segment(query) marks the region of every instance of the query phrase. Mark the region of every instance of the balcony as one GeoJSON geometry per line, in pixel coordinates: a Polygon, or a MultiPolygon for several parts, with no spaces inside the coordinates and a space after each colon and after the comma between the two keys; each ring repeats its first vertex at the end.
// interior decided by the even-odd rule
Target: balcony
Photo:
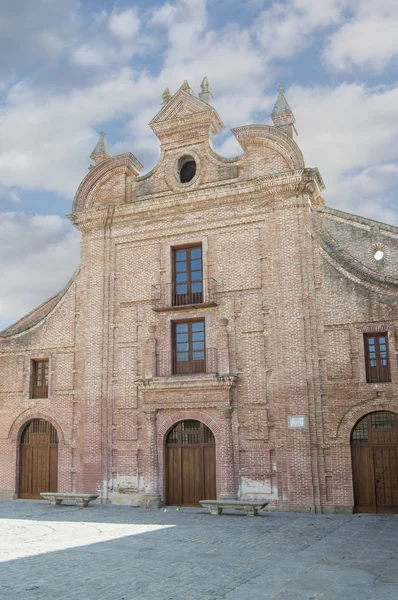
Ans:
{"type": "Polygon", "coordinates": [[[188,310],[194,308],[202,308],[216,306],[217,282],[212,278],[189,283],[178,283],[156,284],[152,286],[152,309],[156,312],[160,312],[180,310],[188,310]]]}
{"type": "Polygon", "coordinates": [[[170,351],[172,352],[162,351],[156,352],[156,377],[166,377],[172,375],[178,375],[213,374],[218,373],[219,369],[219,358],[223,362],[222,358],[218,355],[228,352],[212,348],[207,348],[204,350],[189,353],[170,351]]]}

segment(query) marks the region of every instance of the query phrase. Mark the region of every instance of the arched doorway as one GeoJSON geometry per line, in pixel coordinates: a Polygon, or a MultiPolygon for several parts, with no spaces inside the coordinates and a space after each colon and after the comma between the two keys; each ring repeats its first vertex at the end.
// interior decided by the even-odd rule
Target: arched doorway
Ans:
{"type": "Polygon", "coordinates": [[[18,498],[26,498],[30,499],[41,498],[40,492],[53,491],[57,491],[58,455],[58,438],[56,430],[48,421],[42,420],[34,420],[27,424],[22,433],[20,447],[19,489],[18,494],[18,498]]]}
{"type": "Polygon", "coordinates": [[[351,439],[351,447],[353,476],[355,511],[362,512],[398,513],[398,415],[388,411],[379,411],[368,414],[357,423],[352,432],[351,439]]]}
{"type": "Polygon", "coordinates": [[[197,506],[200,500],[216,498],[216,474],[215,441],[212,431],[204,424],[196,420],[187,420],[179,423],[170,430],[166,438],[166,464],[165,468],[166,474],[166,503],[170,505],[191,506],[197,506]]]}

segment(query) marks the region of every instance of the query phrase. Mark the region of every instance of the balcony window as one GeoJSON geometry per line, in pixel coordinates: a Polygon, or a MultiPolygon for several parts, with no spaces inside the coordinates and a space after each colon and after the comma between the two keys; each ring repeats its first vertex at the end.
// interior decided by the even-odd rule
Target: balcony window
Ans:
{"type": "Polygon", "coordinates": [[[203,320],[197,320],[199,321],[181,322],[174,323],[174,346],[172,354],[173,374],[190,374],[206,372],[205,339],[205,324],[203,320]]]}
{"type": "Polygon", "coordinates": [[[173,273],[172,302],[173,306],[178,306],[190,304],[198,304],[203,302],[203,279],[202,256],[202,246],[196,246],[194,247],[174,249],[173,273]]]}

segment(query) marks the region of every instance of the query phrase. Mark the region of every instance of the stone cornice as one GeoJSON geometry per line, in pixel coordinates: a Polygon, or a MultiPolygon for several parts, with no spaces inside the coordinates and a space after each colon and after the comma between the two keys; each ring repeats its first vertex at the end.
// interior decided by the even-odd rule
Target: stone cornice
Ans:
{"type": "Polygon", "coordinates": [[[235,386],[238,379],[235,375],[224,374],[220,375],[215,374],[209,375],[204,373],[203,375],[187,376],[182,376],[156,377],[149,379],[143,379],[137,380],[138,385],[143,388],[143,391],[147,390],[152,392],[156,391],[173,390],[212,389],[230,389],[235,386]]]}
{"type": "MultiPolygon", "coordinates": [[[[307,195],[315,205],[323,202],[319,195],[320,188],[322,181],[317,168],[280,172],[263,176],[247,181],[219,182],[207,184],[195,189],[195,203],[192,202],[192,194],[188,191],[170,191],[144,196],[134,202],[126,204],[113,205],[114,211],[113,222],[134,221],[151,218],[157,218],[172,214],[196,211],[223,205],[234,205],[243,201],[241,197],[250,195],[260,198],[262,202],[271,199],[286,197],[290,195],[307,195]]],[[[102,227],[108,218],[108,206],[101,206],[69,215],[72,222],[81,230],[102,227]]]]}

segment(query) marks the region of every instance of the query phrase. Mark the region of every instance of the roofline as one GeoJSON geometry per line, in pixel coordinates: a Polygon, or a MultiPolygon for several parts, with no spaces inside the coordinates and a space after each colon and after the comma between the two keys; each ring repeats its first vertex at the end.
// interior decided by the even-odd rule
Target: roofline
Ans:
{"type": "Polygon", "coordinates": [[[43,321],[46,317],[50,315],[65,295],[75,280],[80,270],[80,265],[79,265],[65,287],[59,292],[42,303],[10,326],[0,332],[0,343],[2,338],[9,338],[13,336],[16,336],[33,328],[43,321]],[[49,305],[48,310],[41,315],[39,310],[47,304],[49,305]],[[22,325],[25,320],[33,316],[33,321],[29,320],[26,326],[22,325]],[[39,313],[40,316],[34,317],[35,313],[39,313]],[[18,324],[22,324],[19,327],[18,324]]]}
{"type": "Polygon", "coordinates": [[[393,233],[398,234],[398,227],[384,222],[353,214],[348,212],[333,208],[327,205],[322,205],[316,208],[321,212],[328,213],[337,217],[343,218],[349,220],[360,223],[372,225],[378,227],[382,226],[382,228],[393,233]]]}

